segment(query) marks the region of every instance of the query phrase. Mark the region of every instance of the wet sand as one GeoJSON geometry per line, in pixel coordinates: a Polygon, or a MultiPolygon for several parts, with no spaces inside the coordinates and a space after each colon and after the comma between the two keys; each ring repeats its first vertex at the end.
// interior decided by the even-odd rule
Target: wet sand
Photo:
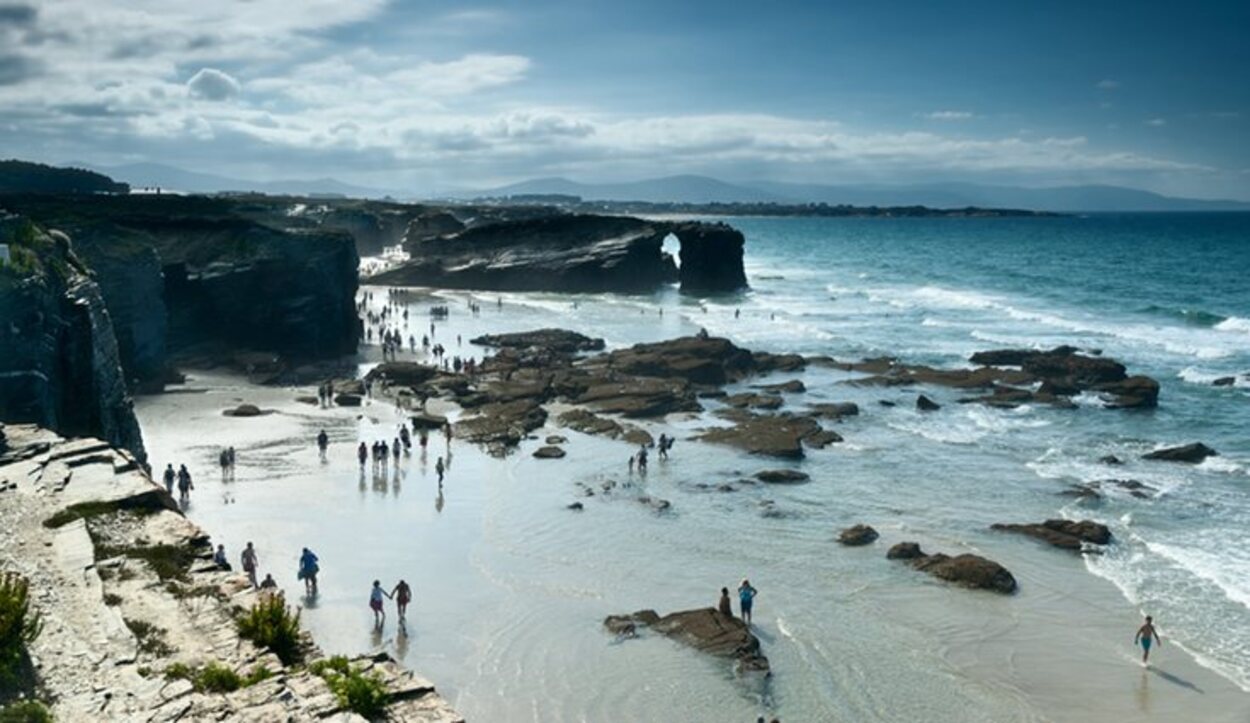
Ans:
{"type": "MultiPolygon", "coordinates": [[[[258,388],[231,377],[192,373],[189,387],[208,391],[141,398],[138,409],[153,464],[187,462],[198,476],[188,513],[235,557],[249,539],[259,548],[261,573],[271,572],[293,596],[299,547],[310,546],[322,559],[321,596],[305,602],[304,619],[322,646],[334,653],[382,647],[436,683],[447,698],[472,721],[751,720],[760,713],[788,720],[1002,720],[1245,721],[1250,710],[1250,695],[1209,671],[1165,639],[1153,670],[1142,670],[1131,642],[1138,614],[1113,586],[1086,572],[1080,558],[1016,538],[948,526],[947,512],[900,492],[878,496],[853,494],[837,477],[837,457],[812,457],[803,468],[828,472],[807,485],[787,489],[746,486],[731,494],[697,488],[769,466],[724,449],[685,440],[698,421],[682,418],[645,426],[656,435],[665,430],[680,439],[668,464],[654,459],[646,481],[624,474],[629,445],[547,427],[506,460],[495,459],[462,442],[451,443],[451,467],[441,496],[434,479],[433,461],[448,451],[441,436],[433,436],[425,459],[416,451],[383,477],[358,470],[356,443],[393,435],[402,418],[391,405],[374,401],[359,409],[320,409],[292,401],[307,389],[258,388]],[[726,665],[655,637],[617,643],[600,628],[603,616],[651,606],[661,612],[715,604],[718,589],[746,576],[761,590],[755,621],[775,675],[765,697],[737,683],[726,665]],[[1012,569],[1022,589],[1011,598],[953,588],[883,557],[889,543],[915,539],[928,551],[980,551],[1012,569]],[[386,627],[375,632],[366,602],[373,578],[390,587],[403,576],[416,593],[404,635],[388,602],[386,627]],[[860,521],[873,523],[883,538],[868,548],[845,549],[832,542],[838,528],[860,521]],[[565,460],[538,460],[528,456],[549,432],[569,437],[565,460]],[[235,480],[220,480],[216,451],[227,444],[240,450],[235,480]],[[226,418],[220,412],[244,400],[277,412],[261,418],[226,418]],[[639,490],[672,501],[673,511],[658,515],[632,499],[639,490]],[[580,498],[576,481],[596,488],[609,479],[621,485],[611,493],[580,498]],[[320,463],[313,439],[322,427],[332,439],[328,463],[320,463]],[[779,518],[760,515],[765,498],[785,514],[779,518]],[[577,499],[587,508],[579,514],[564,507],[577,499]]],[[[523,318],[488,317],[485,300],[482,318],[462,326],[466,345],[475,324],[496,332],[528,327],[523,318]]],[[[997,478],[996,459],[970,450],[986,479],[997,478]]]]}

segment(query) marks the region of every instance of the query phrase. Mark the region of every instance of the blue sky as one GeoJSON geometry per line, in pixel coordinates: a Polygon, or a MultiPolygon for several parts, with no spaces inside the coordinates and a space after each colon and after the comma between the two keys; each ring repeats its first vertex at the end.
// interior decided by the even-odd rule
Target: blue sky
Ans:
{"type": "Polygon", "coordinates": [[[1250,198],[1250,3],[1097,3],[911,2],[841,3],[531,1],[499,4],[370,0],[54,0],[0,0],[0,155],[55,162],[79,161],[102,165],[149,161],[258,180],[322,176],[417,193],[559,175],[586,181],[626,180],[678,173],[701,173],[738,181],[760,179],[834,183],[912,183],[950,180],[1031,185],[1114,182],[1183,196],[1250,198]]]}

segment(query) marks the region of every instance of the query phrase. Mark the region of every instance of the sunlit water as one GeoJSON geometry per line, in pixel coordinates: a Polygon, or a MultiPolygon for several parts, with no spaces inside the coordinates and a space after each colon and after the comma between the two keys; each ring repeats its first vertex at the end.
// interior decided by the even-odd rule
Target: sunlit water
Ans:
{"type": "MultiPolygon", "coordinates": [[[[800,375],[810,391],[787,397],[790,409],[815,401],[856,401],[864,413],[835,426],[847,440],[800,463],[813,480],[804,486],[770,487],[736,482],[760,469],[779,465],[684,439],[711,418],[672,418],[648,429],[678,434],[672,461],[654,462],[646,479],[626,474],[627,445],[551,428],[569,438],[565,460],[534,460],[538,439],[503,461],[453,441],[448,479],[440,496],[431,467],[449,448],[440,437],[381,476],[357,469],[354,444],[392,436],[402,418],[381,402],[358,411],[293,405],[294,390],[252,388],[223,377],[199,376],[204,392],[141,399],[140,417],[154,462],[188,461],[201,476],[189,513],[236,554],[248,539],[293,597],[298,548],[310,545],[322,558],[322,594],[303,613],[323,648],[340,653],[383,647],[432,680],[470,719],[491,721],[752,720],[760,714],[791,720],[1164,720],[1200,709],[1207,719],[1242,720],[1249,709],[1250,638],[1250,555],[1247,551],[1250,379],[1217,389],[1212,379],[1250,372],[1250,217],[1232,215],[1019,219],[735,219],[747,236],[751,293],[730,297],[480,294],[481,314],[470,314],[464,293],[443,294],[452,312],[434,336],[454,354],[481,356],[468,340],[480,333],[559,325],[603,337],[614,346],[692,333],[701,327],[751,348],[859,357],[890,353],[909,361],[961,366],[979,348],[1071,344],[1101,350],[1162,382],[1161,407],[1152,413],[1104,410],[1091,400],[1072,411],[1029,407],[1008,411],[956,404],[953,390],[924,389],[944,407],[927,416],[913,409],[916,390],[851,387],[843,373],[815,369],[800,375]],[[733,587],[745,576],[760,590],[755,621],[776,675],[764,689],[735,681],[728,665],[656,638],[616,643],[600,629],[604,615],[647,607],[667,611],[714,604],[721,586],[733,587]],[[950,588],[883,557],[889,544],[914,539],[931,551],[984,553],[1014,571],[1022,590],[1011,598],[950,588]],[[986,529],[993,522],[1039,520],[1060,515],[1097,518],[1111,526],[1118,540],[1105,555],[1083,559],[986,529]],[[373,631],[366,595],[374,577],[389,587],[404,576],[417,592],[404,635],[391,616],[380,633],[373,631]],[[1165,644],[1157,676],[1136,672],[1130,642],[1141,610],[1155,614],[1167,642],[1180,643],[1203,667],[1165,644]],[[1070,484],[1111,478],[1136,479],[1155,490],[1144,500],[1111,489],[1103,503],[1083,506],[1057,494],[1070,484]],[[1197,467],[1139,461],[1154,446],[1199,440],[1219,449],[1222,456],[1197,467]],[[859,521],[873,524],[883,537],[869,548],[845,549],[833,542],[838,530],[859,521]],[[237,479],[221,482],[213,464],[219,446],[241,450],[237,479]],[[253,420],[221,417],[239,398],[282,411],[253,420]],[[324,427],[334,440],[328,462],[319,463],[312,438],[324,427]],[[659,515],[634,499],[643,493],[672,501],[671,511],[659,515]],[[616,489],[583,499],[578,481],[598,490],[612,480],[616,489]],[[1096,461],[1109,453],[1128,462],[1114,469],[1096,461]],[[725,481],[737,491],[707,491],[725,481]]],[[[412,302],[406,335],[428,331],[427,303],[412,302]]]]}

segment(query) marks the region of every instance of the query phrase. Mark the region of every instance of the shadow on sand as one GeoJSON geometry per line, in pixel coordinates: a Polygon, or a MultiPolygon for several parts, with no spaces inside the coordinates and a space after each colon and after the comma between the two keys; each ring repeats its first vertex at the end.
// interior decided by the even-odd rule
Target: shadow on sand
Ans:
{"type": "Polygon", "coordinates": [[[1194,683],[1155,667],[1151,667],[1147,669],[1155,675],[1172,684],[1191,690],[1200,694],[1205,692],[1194,683]]]}

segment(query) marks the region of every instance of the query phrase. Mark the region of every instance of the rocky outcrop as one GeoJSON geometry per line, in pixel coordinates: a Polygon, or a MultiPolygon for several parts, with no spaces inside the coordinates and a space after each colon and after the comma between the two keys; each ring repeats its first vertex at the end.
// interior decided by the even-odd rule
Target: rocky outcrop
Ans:
{"type": "Polygon", "coordinates": [[[862,546],[870,544],[876,540],[879,536],[876,530],[870,526],[862,524],[858,524],[840,531],[838,541],[842,544],[848,546],[862,546]]]}
{"type": "Polygon", "coordinates": [[[68,237],[58,232],[47,233],[19,217],[0,218],[0,236],[9,242],[17,263],[0,268],[0,391],[0,420],[36,423],[67,436],[93,436],[130,451],[141,460],[147,458],[125,379],[111,319],[99,288],[73,252],[68,237]]]}
{"type": "Polygon", "coordinates": [[[599,351],[604,349],[605,343],[602,338],[592,338],[576,332],[553,328],[547,328],[530,331],[512,333],[490,334],[484,335],[471,339],[471,343],[491,347],[519,349],[538,348],[568,354],[589,351],[599,351]]]}
{"type": "Polygon", "coordinates": [[[995,530],[1017,533],[1033,537],[1058,548],[1078,552],[1082,550],[1084,543],[1099,545],[1108,545],[1111,541],[1111,533],[1105,525],[1087,520],[1078,521],[1059,519],[1051,519],[1039,524],[1016,524],[998,523],[991,526],[995,530]]]}
{"type": "Polygon", "coordinates": [[[633,636],[639,627],[646,627],[712,656],[735,660],[737,671],[741,673],[770,673],[769,660],[763,655],[759,641],[744,621],[730,615],[724,615],[712,607],[672,613],[661,617],[651,610],[642,610],[629,615],[610,616],[604,621],[605,628],[617,635],[633,636]]]}
{"type": "Polygon", "coordinates": [[[888,551],[887,558],[907,560],[915,568],[940,579],[970,588],[987,590],[1009,595],[1017,590],[1017,584],[1011,573],[997,563],[974,554],[963,554],[953,557],[939,553],[930,555],[923,553],[917,543],[898,543],[888,551]]]}
{"type": "Polygon", "coordinates": [[[749,415],[731,427],[717,427],[702,432],[697,438],[705,441],[733,446],[755,455],[791,459],[799,459],[805,456],[803,445],[804,440],[822,431],[818,423],[810,417],[784,414],[774,415],[749,415]]]}
{"type": "MultiPolygon", "coordinates": [[[[154,483],[130,454],[93,439],[68,440],[35,427],[9,425],[5,429],[10,448],[0,456],[0,481],[13,480],[13,486],[0,485],[0,567],[19,573],[30,585],[33,611],[41,617],[42,631],[30,645],[39,692],[46,695],[57,721],[170,721],[174,720],[313,721],[358,719],[337,700],[325,681],[300,664],[286,664],[273,653],[239,636],[236,617],[260,598],[241,573],[224,571],[212,564],[209,534],[187,521],[163,487],[154,483]],[[172,671],[211,665],[231,671],[243,679],[230,693],[201,691],[172,671]],[[257,669],[268,669],[268,678],[247,680],[257,669]]],[[[423,677],[400,667],[384,653],[353,658],[350,664],[380,679],[391,697],[384,715],[389,720],[460,723],[464,721],[423,677]]],[[[305,663],[314,663],[323,656],[306,633],[300,646],[305,663]]]]}
{"type": "Polygon", "coordinates": [[[1182,462],[1194,464],[1199,463],[1211,456],[1218,456],[1218,452],[1202,443],[1194,443],[1180,446],[1160,449],[1143,455],[1143,459],[1152,460],[1182,462]]]}
{"type": "Polygon", "coordinates": [[[741,233],[723,224],[655,221],[627,217],[563,214],[473,226],[453,235],[425,236],[404,245],[412,260],[371,277],[373,283],[487,290],[630,292],[648,291],[680,280],[683,292],[708,293],[739,290],[747,285],[742,262],[744,240],[741,233]],[[672,257],[661,250],[667,235],[674,234],[682,245],[680,270],[672,257]]]}

